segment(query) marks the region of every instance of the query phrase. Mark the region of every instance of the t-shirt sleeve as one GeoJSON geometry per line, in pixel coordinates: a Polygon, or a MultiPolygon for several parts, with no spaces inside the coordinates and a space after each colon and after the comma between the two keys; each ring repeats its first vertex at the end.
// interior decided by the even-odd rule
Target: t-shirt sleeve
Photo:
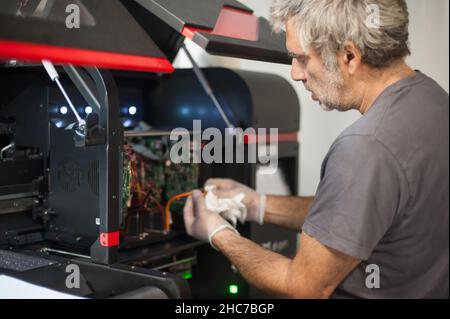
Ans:
{"type": "Polygon", "coordinates": [[[377,245],[391,226],[398,212],[404,179],[400,166],[396,159],[385,146],[370,136],[349,136],[338,139],[332,146],[322,166],[322,176],[314,202],[307,217],[302,230],[308,235],[314,238],[326,246],[350,256],[356,257],[362,260],[367,260],[377,245]]]}

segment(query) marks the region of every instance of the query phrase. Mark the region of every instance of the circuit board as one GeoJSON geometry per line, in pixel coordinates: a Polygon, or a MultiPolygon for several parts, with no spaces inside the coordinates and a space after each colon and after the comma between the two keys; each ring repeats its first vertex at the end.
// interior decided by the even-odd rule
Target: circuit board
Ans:
{"type": "Polygon", "coordinates": [[[122,233],[127,236],[134,236],[138,238],[144,238],[153,232],[169,232],[171,223],[181,218],[171,218],[177,215],[182,215],[185,199],[174,201],[170,208],[171,216],[166,216],[167,212],[165,206],[170,199],[179,194],[188,192],[198,187],[199,169],[199,164],[175,164],[169,159],[170,142],[167,137],[141,137],[130,140],[123,147],[123,175],[122,200],[124,221],[122,227],[122,233]],[[171,220],[167,224],[165,220],[171,220]]]}

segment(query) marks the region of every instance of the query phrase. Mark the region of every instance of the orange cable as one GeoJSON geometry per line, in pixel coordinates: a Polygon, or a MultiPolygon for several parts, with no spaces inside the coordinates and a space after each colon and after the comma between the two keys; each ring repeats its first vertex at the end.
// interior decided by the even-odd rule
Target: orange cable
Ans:
{"type": "Polygon", "coordinates": [[[170,208],[173,203],[178,200],[189,196],[192,195],[192,191],[190,192],[188,192],[176,195],[171,197],[166,204],[165,211],[165,217],[166,225],[165,223],[166,230],[169,230],[170,226],[170,208]]]}

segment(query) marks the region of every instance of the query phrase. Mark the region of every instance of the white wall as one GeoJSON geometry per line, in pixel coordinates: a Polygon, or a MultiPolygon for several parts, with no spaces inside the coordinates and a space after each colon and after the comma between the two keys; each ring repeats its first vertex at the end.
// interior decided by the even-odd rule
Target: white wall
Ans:
{"type": "Polygon", "coordinates": [[[408,63],[413,67],[420,70],[436,80],[448,93],[449,91],[449,0],[407,0],[410,13],[410,38],[412,55],[408,59],[408,63]]]}
{"type": "MultiPolygon", "coordinates": [[[[311,100],[310,96],[304,89],[302,84],[294,82],[290,79],[290,66],[235,59],[209,56],[194,44],[187,41],[187,45],[193,55],[201,66],[219,66],[279,74],[289,80],[298,93],[301,105],[301,128],[300,179],[300,195],[307,196],[314,195],[319,181],[321,163],[334,139],[347,127],[361,116],[355,111],[344,113],[323,111],[318,104],[311,100]]],[[[410,34],[412,55],[407,61],[413,68],[418,69],[437,80],[448,92],[449,82],[449,0],[407,0],[411,17],[410,34]]],[[[253,9],[256,15],[268,17],[271,0],[241,0],[241,2],[253,9]]],[[[176,67],[190,67],[189,63],[181,53],[175,64],[176,67]]]]}

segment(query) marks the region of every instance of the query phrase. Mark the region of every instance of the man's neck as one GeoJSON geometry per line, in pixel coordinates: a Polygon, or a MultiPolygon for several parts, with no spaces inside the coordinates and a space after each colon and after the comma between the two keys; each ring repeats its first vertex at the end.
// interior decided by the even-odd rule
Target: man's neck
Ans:
{"type": "Polygon", "coordinates": [[[394,65],[388,68],[380,70],[373,70],[369,76],[366,82],[366,88],[364,97],[359,110],[364,116],[372,106],[375,101],[382,93],[387,88],[393,84],[406,78],[414,75],[415,71],[409,67],[406,63],[402,62],[394,65]]]}

